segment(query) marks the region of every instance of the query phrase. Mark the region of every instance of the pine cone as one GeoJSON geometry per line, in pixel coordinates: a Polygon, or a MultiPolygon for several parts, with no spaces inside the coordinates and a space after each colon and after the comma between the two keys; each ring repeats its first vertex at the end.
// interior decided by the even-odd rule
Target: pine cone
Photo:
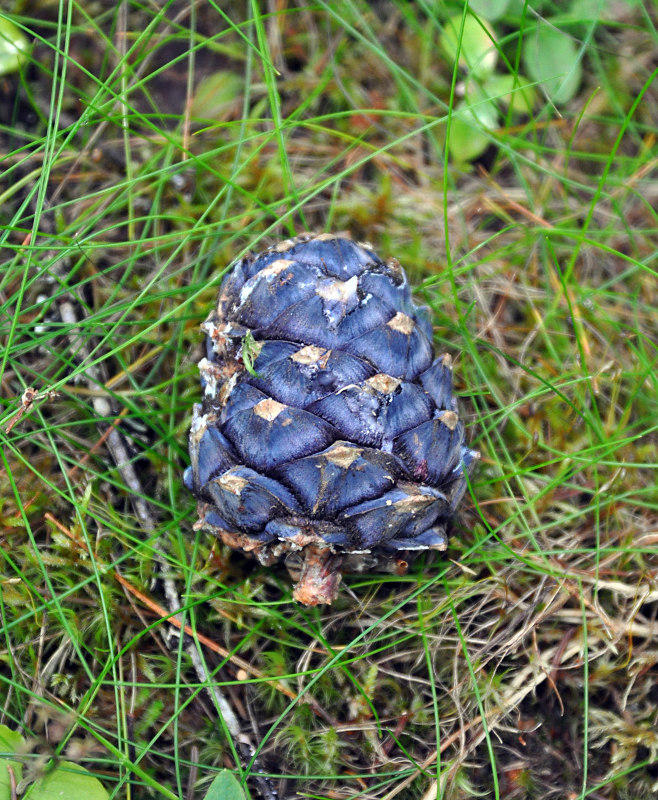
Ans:
{"type": "Polygon", "coordinates": [[[204,402],[195,406],[189,442],[191,461],[184,482],[198,499],[199,528],[211,531],[229,546],[253,555],[265,565],[284,557],[291,573],[299,572],[294,598],[305,604],[330,603],[336,597],[342,569],[378,567],[402,573],[413,550],[446,550],[446,527],[467,486],[466,479],[480,456],[464,444],[464,429],[452,391],[452,369],[449,355],[434,358],[431,323],[426,308],[414,305],[404,271],[395,258],[384,264],[368,245],[327,234],[299,236],[236,262],[222,284],[216,308],[202,326],[207,335],[207,356],[199,362],[204,402]]]}

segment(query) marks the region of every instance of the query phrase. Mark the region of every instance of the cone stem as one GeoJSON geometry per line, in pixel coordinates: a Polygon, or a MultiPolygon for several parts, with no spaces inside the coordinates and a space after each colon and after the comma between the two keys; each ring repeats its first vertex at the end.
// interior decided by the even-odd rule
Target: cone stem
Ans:
{"type": "Polygon", "coordinates": [[[326,547],[308,545],[301,551],[304,557],[301,574],[293,593],[293,598],[304,605],[313,606],[320,604],[331,604],[338,594],[338,590],[341,580],[341,567],[344,556],[333,553],[326,547]]]}

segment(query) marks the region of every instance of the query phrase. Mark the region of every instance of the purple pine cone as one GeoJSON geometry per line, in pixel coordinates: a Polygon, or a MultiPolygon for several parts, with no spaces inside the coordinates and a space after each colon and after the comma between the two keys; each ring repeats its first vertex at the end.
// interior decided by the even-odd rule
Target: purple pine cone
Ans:
{"type": "Polygon", "coordinates": [[[199,528],[211,531],[227,544],[270,564],[282,557],[299,579],[293,597],[304,604],[330,603],[336,597],[343,568],[379,567],[403,574],[412,551],[447,548],[446,527],[466,489],[466,475],[471,473],[480,455],[467,447],[452,390],[451,358],[446,354],[434,358],[428,310],[414,304],[404,271],[395,259],[383,263],[368,245],[322,233],[300,236],[238,261],[222,282],[217,306],[202,327],[207,335],[207,356],[199,363],[204,401],[195,407],[189,441],[191,465],[185,472],[185,483],[198,499],[199,528]]]}

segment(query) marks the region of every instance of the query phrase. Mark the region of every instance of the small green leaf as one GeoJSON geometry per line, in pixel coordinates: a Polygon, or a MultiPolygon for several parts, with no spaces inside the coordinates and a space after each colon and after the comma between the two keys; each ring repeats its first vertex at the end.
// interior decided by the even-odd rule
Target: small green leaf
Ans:
{"type": "Polygon", "coordinates": [[[439,45],[447,57],[453,62],[459,54],[459,64],[470,71],[474,75],[485,77],[493,72],[497,61],[496,38],[492,28],[468,13],[464,21],[464,26],[460,45],[459,37],[462,19],[461,15],[454,16],[447,20],[439,41],[439,45]]]}
{"type": "Polygon", "coordinates": [[[21,752],[23,747],[23,740],[21,735],[4,725],[0,725],[0,800],[8,800],[11,796],[11,777],[9,771],[9,767],[13,772],[15,784],[20,782],[22,778],[22,765],[20,762],[7,757],[21,752]]]}
{"type": "Polygon", "coordinates": [[[27,39],[17,26],[6,17],[0,16],[0,76],[13,72],[18,70],[26,58],[29,44],[27,39]]]}
{"type": "Polygon", "coordinates": [[[470,0],[469,5],[469,10],[475,14],[489,21],[495,21],[505,14],[511,0],[470,0]]]}
{"type": "Polygon", "coordinates": [[[0,753],[5,754],[12,754],[18,751],[23,746],[23,737],[17,732],[12,730],[3,724],[0,724],[0,753]]]}
{"type": "MultiPolygon", "coordinates": [[[[609,7],[609,0],[572,0],[565,9],[560,8],[559,18],[560,22],[569,21],[573,22],[588,23],[603,21],[608,22],[612,21],[609,7]]],[[[634,8],[637,4],[636,0],[616,0],[617,12],[614,19],[621,19],[634,8]]]]}
{"type": "Polygon", "coordinates": [[[84,800],[108,800],[109,795],[98,779],[93,776],[84,768],[74,763],[63,761],[50,773],[36,781],[28,790],[24,796],[26,800],[58,800],[76,798],[84,798],[84,800]]]}
{"type": "Polygon", "coordinates": [[[486,134],[486,130],[495,129],[498,125],[498,113],[494,103],[479,96],[475,98],[466,98],[455,107],[451,124],[448,146],[451,155],[455,162],[461,164],[472,161],[485,152],[491,142],[491,137],[486,134]]]}
{"type": "Polygon", "coordinates": [[[524,41],[523,52],[523,63],[531,78],[538,83],[551,101],[557,104],[564,104],[574,97],[580,86],[582,75],[582,65],[578,59],[576,46],[569,36],[547,23],[540,23],[534,32],[530,33],[524,41]]]}
{"type": "Polygon", "coordinates": [[[530,18],[534,15],[540,14],[547,10],[546,7],[549,3],[544,0],[536,0],[531,4],[526,0],[509,0],[505,15],[508,20],[514,19],[516,21],[520,20],[525,14],[526,18],[530,18]]]}
{"type": "Polygon", "coordinates": [[[536,101],[536,93],[534,87],[528,83],[527,79],[520,75],[515,76],[510,74],[502,75],[497,74],[489,77],[482,88],[486,96],[490,98],[506,108],[510,107],[513,114],[530,114],[536,101]]]}
{"type": "Polygon", "coordinates": [[[227,770],[222,770],[214,779],[203,800],[245,800],[245,794],[240,784],[233,774],[227,770]]]}
{"type": "Polygon", "coordinates": [[[242,347],[241,352],[243,361],[245,368],[250,375],[254,377],[260,377],[260,374],[254,370],[253,363],[258,356],[263,345],[255,340],[251,331],[247,331],[242,341],[242,347]]]}

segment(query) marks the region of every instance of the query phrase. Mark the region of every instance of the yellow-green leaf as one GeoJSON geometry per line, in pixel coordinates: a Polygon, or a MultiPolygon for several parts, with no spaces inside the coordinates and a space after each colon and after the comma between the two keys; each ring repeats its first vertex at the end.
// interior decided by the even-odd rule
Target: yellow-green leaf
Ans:
{"type": "Polygon", "coordinates": [[[510,74],[502,75],[495,74],[489,77],[483,87],[484,94],[506,108],[511,107],[512,113],[530,115],[536,100],[536,93],[534,87],[521,75],[515,76],[510,74]]]}
{"type": "Polygon", "coordinates": [[[486,131],[495,129],[498,125],[498,113],[494,103],[488,100],[483,100],[478,97],[471,105],[467,98],[455,107],[451,124],[448,144],[450,155],[456,163],[461,164],[474,160],[484,152],[491,142],[491,137],[487,135],[486,131]]]}
{"type": "Polygon", "coordinates": [[[541,88],[553,103],[564,104],[574,97],[580,86],[582,75],[582,67],[578,57],[577,47],[572,38],[565,33],[546,23],[540,23],[535,30],[525,38],[523,50],[523,60],[526,71],[534,81],[538,82],[541,88]]]}
{"type": "Polygon", "coordinates": [[[448,58],[453,62],[458,56],[460,65],[474,75],[484,77],[492,73],[497,61],[496,38],[492,28],[483,21],[467,13],[464,23],[463,31],[461,31],[462,16],[457,15],[447,20],[439,41],[440,47],[448,58]]]}
{"type": "Polygon", "coordinates": [[[26,58],[29,46],[28,40],[22,32],[11,20],[6,17],[0,16],[0,76],[13,72],[18,70],[26,58]]]}
{"type": "Polygon", "coordinates": [[[227,770],[222,770],[214,779],[203,800],[245,800],[245,794],[240,784],[232,773],[227,770]]]}
{"type": "Polygon", "coordinates": [[[108,800],[108,794],[98,779],[93,776],[84,768],[74,763],[63,761],[53,771],[36,781],[28,790],[24,796],[26,800],[69,800],[73,798],[82,798],[86,800],[108,800]]]}
{"type": "Polygon", "coordinates": [[[470,0],[469,5],[469,10],[478,16],[480,16],[489,21],[493,21],[501,17],[506,13],[510,0],[470,0]]]}
{"type": "Polygon", "coordinates": [[[13,773],[15,784],[19,783],[22,778],[22,763],[10,757],[21,752],[23,747],[23,739],[17,732],[13,731],[4,725],[0,725],[0,800],[8,800],[11,796],[11,787],[12,783],[9,770],[11,769],[13,773]]]}

